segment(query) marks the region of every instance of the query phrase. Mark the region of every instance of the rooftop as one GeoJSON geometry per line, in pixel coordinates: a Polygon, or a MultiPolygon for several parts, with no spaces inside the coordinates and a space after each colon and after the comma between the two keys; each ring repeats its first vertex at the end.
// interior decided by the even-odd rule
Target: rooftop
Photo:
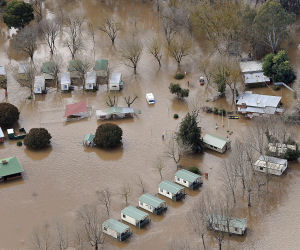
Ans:
{"type": "Polygon", "coordinates": [[[226,144],[227,142],[228,144],[229,140],[223,138],[216,135],[210,134],[206,134],[203,138],[203,142],[207,144],[211,145],[220,149],[222,149],[226,144]]]}
{"type": "Polygon", "coordinates": [[[82,101],[77,103],[66,105],[65,117],[67,117],[73,115],[80,114],[78,113],[88,112],[87,105],[86,106],[86,101],[82,101]]]}
{"type": "Polygon", "coordinates": [[[148,214],[132,206],[129,206],[125,208],[121,211],[121,213],[126,215],[137,220],[138,221],[142,220],[147,217],[148,217],[148,214]]]}
{"type": "Polygon", "coordinates": [[[61,84],[70,84],[71,83],[70,76],[70,72],[64,72],[62,73],[61,74],[61,84]]]}
{"type": "Polygon", "coordinates": [[[264,72],[255,72],[253,73],[245,73],[244,76],[244,80],[245,84],[253,84],[258,83],[269,82],[270,80],[270,78],[265,76],[263,73],[264,72]]]}
{"type": "Polygon", "coordinates": [[[55,70],[55,66],[54,62],[50,61],[46,61],[48,62],[44,62],[42,66],[42,73],[50,74],[54,72],[55,70]]]}
{"type": "Polygon", "coordinates": [[[159,185],[159,188],[165,190],[166,190],[171,193],[174,194],[178,193],[179,192],[184,189],[184,188],[172,182],[166,180],[162,181],[159,185]]]}
{"type": "Polygon", "coordinates": [[[240,62],[240,67],[242,72],[244,73],[257,72],[261,72],[262,70],[262,63],[259,61],[247,61],[243,62],[240,62]]]}
{"type": "Polygon", "coordinates": [[[95,71],[106,70],[108,69],[108,60],[106,59],[100,59],[102,60],[97,60],[95,64],[94,69],[95,71]]]}
{"type": "Polygon", "coordinates": [[[154,207],[154,208],[158,208],[162,203],[164,203],[166,202],[148,193],[146,193],[139,197],[139,201],[145,203],[154,207]]]}
{"type": "Polygon", "coordinates": [[[129,230],[130,228],[130,227],[122,223],[115,219],[111,218],[109,219],[105,221],[104,220],[103,226],[104,226],[111,229],[116,232],[120,233],[120,234],[129,230]]]}
{"type": "Polygon", "coordinates": [[[4,134],[0,126],[0,138],[3,138],[4,136],[4,134]]]}
{"type": "Polygon", "coordinates": [[[244,229],[247,227],[247,219],[245,218],[239,218],[229,217],[220,215],[212,214],[214,215],[210,215],[209,218],[210,219],[212,220],[212,223],[222,225],[227,226],[228,221],[230,227],[235,227],[239,228],[244,229]]]}
{"type": "Polygon", "coordinates": [[[44,76],[35,76],[34,87],[37,88],[44,88],[45,86],[45,80],[44,76]]]}
{"type": "Polygon", "coordinates": [[[281,98],[280,96],[273,96],[256,94],[252,94],[252,92],[251,91],[247,91],[245,92],[239,96],[237,103],[237,105],[241,105],[246,104],[247,106],[258,107],[275,107],[275,108],[279,105],[281,98]]]}
{"type": "Polygon", "coordinates": [[[75,71],[79,71],[77,70],[81,68],[83,64],[82,61],[78,60],[72,60],[69,62],[69,66],[68,69],[70,72],[75,71]]]}
{"type": "Polygon", "coordinates": [[[187,170],[183,169],[180,170],[175,173],[175,176],[192,183],[193,182],[194,182],[201,177],[199,176],[201,175],[198,175],[187,170]]]}
{"type": "Polygon", "coordinates": [[[92,142],[94,140],[95,136],[94,134],[86,134],[84,137],[84,141],[92,142]]]}
{"type": "Polygon", "coordinates": [[[14,156],[15,157],[3,158],[5,159],[0,159],[0,177],[3,177],[15,174],[22,173],[24,170],[22,166],[19,162],[17,158],[14,156]]]}
{"type": "Polygon", "coordinates": [[[121,79],[121,73],[113,72],[115,73],[112,73],[110,77],[109,82],[111,84],[119,83],[121,79]]]}

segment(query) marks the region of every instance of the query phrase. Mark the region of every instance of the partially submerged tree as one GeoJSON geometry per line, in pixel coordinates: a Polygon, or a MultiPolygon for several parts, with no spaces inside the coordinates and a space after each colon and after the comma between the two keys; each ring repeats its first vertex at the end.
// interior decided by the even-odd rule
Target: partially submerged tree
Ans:
{"type": "Polygon", "coordinates": [[[110,193],[109,189],[103,189],[105,190],[100,190],[102,191],[97,192],[99,202],[105,207],[108,218],[110,216],[111,200],[111,191],[110,193]]]}
{"type": "Polygon", "coordinates": [[[131,188],[129,184],[124,184],[121,190],[121,196],[123,197],[125,201],[125,204],[127,207],[128,203],[128,199],[131,194],[131,188]]]}
{"type": "Polygon", "coordinates": [[[177,170],[180,168],[180,162],[183,156],[186,154],[191,152],[191,149],[189,145],[185,144],[179,139],[174,138],[170,138],[168,144],[166,152],[166,156],[170,158],[175,162],[177,170]]]}
{"type": "Polygon", "coordinates": [[[182,99],[186,97],[188,97],[189,93],[189,89],[182,89],[179,84],[170,83],[169,88],[169,89],[172,94],[176,94],[177,98],[182,99]]]}
{"type": "Polygon", "coordinates": [[[156,38],[153,38],[150,42],[148,46],[148,50],[151,55],[155,58],[159,65],[159,68],[161,68],[162,52],[162,43],[158,40],[157,36],[156,38]]]}
{"type": "Polygon", "coordinates": [[[118,102],[118,99],[114,94],[113,99],[109,94],[107,97],[106,103],[108,107],[114,107],[116,106],[118,102]]]}
{"type": "Polygon", "coordinates": [[[120,24],[113,19],[111,18],[105,18],[105,19],[102,24],[98,27],[100,31],[104,32],[110,39],[113,45],[114,45],[115,41],[116,38],[120,29],[120,24]]]}
{"type": "Polygon", "coordinates": [[[131,106],[138,97],[136,94],[134,97],[128,96],[129,97],[124,97],[124,99],[128,107],[132,107],[131,106]]]}
{"type": "Polygon", "coordinates": [[[30,94],[29,98],[31,99],[33,96],[34,84],[36,72],[36,69],[34,65],[30,63],[28,63],[24,65],[24,72],[23,77],[19,77],[17,73],[15,73],[14,77],[20,85],[22,87],[26,88],[30,90],[30,94]]]}
{"type": "Polygon", "coordinates": [[[26,136],[24,140],[24,145],[31,149],[37,150],[42,149],[49,146],[51,142],[52,141],[50,141],[52,137],[48,131],[44,128],[32,128],[26,136]]]}
{"type": "MultiPolygon", "coordinates": [[[[160,159],[157,164],[156,163],[155,167],[157,170],[159,174],[160,178],[161,181],[163,178],[163,173],[162,173],[164,168],[166,167],[160,159]]],[[[172,158],[172,153],[168,156],[171,156],[172,158]]],[[[172,152],[172,149],[171,150],[172,152]]]]}
{"type": "Polygon", "coordinates": [[[80,56],[81,60],[73,60],[72,62],[72,66],[73,70],[79,73],[79,77],[82,84],[83,90],[85,89],[85,81],[87,72],[89,72],[92,67],[92,64],[88,57],[84,57],[80,56]]]}
{"type": "Polygon", "coordinates": [[[37,22],[40,22],[43,18],[43,5],[46,0],[30,0],[31,3],[34,10],[35,16],[37,20],[37,22]]]}
{"type": "Polygon", "coordinates": [[[110,123],[106,123],[101,125],[97,128],[94,140],[95,145],[98,147],[106,149],[110,149],[116,147],[120,145],[122,140],[122,134],[123,134],[122,130],[118,125],[110,123]]]}
{"type": "Polygon", "coordinates": [[[17,107],[16,108],[13,104],[2,102],[4,103],[0,103],[0,127],[7,128],[13,126],[15,122],[17,122],[19,118],[19,111],[17,107]]]}
{"type": "Polygon", "coordinates": [[[61,26],[60,21],[59,23],[58,19],[50,20],[47,19],[42,22],[42,31],[43,37],[45,41],[49,48],[51,57],[52,57],[54,53],[56,48],[55,43],[58,36],[60,32],[61,26]]]}
{"type": "Polygon", "coordinates": [[[188,56],[190,54],[191,44],[188,40],[178,36],[172,40],[169,45],[168,48],[169,53],[174,59],[177,63],[179,68],[184,57],[188,56]]]}
{"type": "Polygon", "coordinates": [[[35,250],[47,250],[52,248],[54,244],[53,237],[51,234],[50,229],[50,225],[46,223],[41,228],[37,228],[33,231],[32,238],[32,245],[35,250]]]}

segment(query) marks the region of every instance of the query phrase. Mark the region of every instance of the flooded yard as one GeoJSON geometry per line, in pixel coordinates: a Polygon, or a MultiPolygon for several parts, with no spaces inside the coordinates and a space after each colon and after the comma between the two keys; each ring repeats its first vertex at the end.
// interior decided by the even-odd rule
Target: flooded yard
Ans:
{"type": "MultiPolygon", "coordinates": [[[[111,151],[83,147],[82,140],[86,133],[95,133],[97,126],[104,123],[96,120],[94,112],[89,119],[66,123],[63,118],[65,105],[83,100],[94,110],[106,108],[107,90],[103,84],[97,92],[88,92],[78,89],[67,95],[52,89],[44,96],[38,96],[33,100],[26,99],[28,91],[21,88],[9,72],[8,77],[8,99],[4,95],[4,91],[0,89],[0,101],[6,101],[18,106],[20,113],[19,126],[28,130],[35,127],[46,127],[52,136],[52,147],[40,152],[28,151],[25,146],[17,147],[15,142],[7,140],[0,147],[0,159],[16,155],[25,169],[23,179],[0,184],[0,250],[32,249],[31,242],[32,231],[41,224],[62,221],[68,225],[71,233],[75,230],[73,223],[76,218],[76,212],[82,205],[97,201],[96,192],[109,187],[112,193],[112,217],[120,220],[120,211],[126,205],[120,194],[122,186],[129,184],[132,191],[129,198],[129,203],[136,207],[142,191],[138,183],[139,177],[144,181],[146,191],[152,194],[157,194],[160,177],[155,167],[160,158],[166,166],[163,171],[164,179],[172,180],[177,167],[172,160],[165,157],[167,142],[161,138],[164,131],[169,135],[178,128],[180,121],[193,105],[206,105],[231,110],[230,99],[223,98],[213,102],[205,102],[210,97],[205,86],[200,86],[198,82],[200,74],[193,61],[198,60],[205,51],[205,46],[194,41],[193,53],[183,61],[182,70],[187,72],[187,77],[178,83],[187,88],[187,78],[190,82],[190,95],[185,102],[176,100],[170,93],[168,87],[171,82],[178,82],[174,78],[178,65],[164,53],[161,70],[145,48],[135,77],[131,68],[124,66],[115,48],[110,46],[110,40],[102,33],[95,29],[96,43],[96,59],[107,58],[112,69],[122,72],[125,85],[123,91],[117,94],[119,106],[125,106],[124,96],[137,95],[138,99],[132,106],[137,114],[133,119],[113,120],[123,129],[123,146],[119,149],[111,151]],[[153,92],[157,102],[151,106],[146,103],[145,94],[153,92]],[[172,118],[175,113],[179,114],[179,119],[172,118]]],[[[269,198],[267,207],[248,209],[246,201],[241,205],[240,216],[248,217],[249,229],[244,237],[227,237],[224,245],[226,249],[299,249],[300,241],[299,234],[300,206],[300,163],[292,163],[289,167],[286,175],[274,179],[274,189],[269,198]]],[[[185,215],[204,188],[209,188],[217,191],[223,189],[220,173],[224,160],[231,153],[219,154],[208,150],[204,154],[185,157],[181,164],[185,166],[195,166],[209,175],[200,191],[192,191],[183,202],[175,203],[167,200],[169,208],[164,216],[151,216],[152,221],[149,226],[141,230],[133,229],[134,235],[124,244],[110,239],[106,241],[104,249],[168,249],[169,240],[184,237],[199,245],[201,240],[194,234],[186,221],[185,215]]],[[[96,0],[85,0],[62,4],[63,12],[68,13],[79,8],[96,28],[105,13],[111,13],[121,22],[123,29],[116,41],[116,48],[136,21],[142,39],[145,43],[161,29],[159,18],[149,5],[140,1],[120,0],[114,9],[96,0]]],[[[215,129],[216,124],[222,124],[222,117],[211,114],[200,113],[200,124],[203,134],[210,132],[226,137],[228,130],[232,131],[231,140],[239,139],[253,122],[247,119],[231,120],[224,119],[224,128],[215,129]]],[[[22,58],[18,55],[11,52],[8,34],[5,27],[1,23],[0,48],[0,64],[15,67],[22,58]]],[[[270,88],[261,88],[252,90],[259,94],[282,95],[284,104],[287,108],[295,102],[292,92],[286,89],[275,91],[270,88]]],[[[36,63],[40,64],[48,58],[48,49],[45,44],[40,44],[34,56],[36,63]]],[[[63,45],[63,38],[60,37],[58,51],[62,55],[65,71],[71,55],[63,45]]],[[[51,0],[46,4],[47,15],[51,16],[56,9],[52,7],[60,1],[51,0]]],[[[218,247],[210,234],[206,240],[212,250],[218,247]]],[[[299,51],[294,50],[292,61],[295,65],[299,65],[299,51]]],[[[92,58],[92,53],[87,45],[86,50],[92,58]]],[[[298,142],[300,132],[298,127],[298,142]]]]}

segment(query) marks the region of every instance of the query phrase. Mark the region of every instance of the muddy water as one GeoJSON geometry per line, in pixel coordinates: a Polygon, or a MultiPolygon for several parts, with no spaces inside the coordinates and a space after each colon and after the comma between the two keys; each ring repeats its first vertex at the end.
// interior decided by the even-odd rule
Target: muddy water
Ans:
{"type": "MultiPolygon", "coordinates": [[[[77,90],[70,94],[61,94],[51,90],[47,95],[38,97],[33,101],[26,100],[28,93],[19,87],[10,73],[8,88],[9,96],[7,101],[16,104],[21,111],[19,125],[28,130],[33,127],[46,127],[53,137],[51,148],[41,152],[32,152],[9,141],[0,146],[0,158],[16,154],[25,169],[24,179],[0,185],[0,197],[2,201],[0,208],[0,249],[31,249],[31,233],[34,228],[46,222],[51,223],[61,220],[67,223],[72,231],[77,209],[84,204],[94,202],[96,198],[96,191],[108,188],[112,191],[112,217],[119,218],[121,210],[125,205],[120,195],[123,184],[130,184],[132,191],[128,201],[136,207],[141,190],[138,184],[139,176],[144,180],[146,191],[155,194],[160,180],[159,174],[154,167],[160,157],[166,166],[163,172],[164,179],[171,179],[175,171],[175,164],[169,159],[165,158],[166,142],[162,141],[161,134],[166,130],[168,135],[178,128],[179,120],[173,120],[173,114],[178,113],[181,119],[191,106],[202,104],[230,109],[230,98],[210,103],[204,101],[209,98],[209,91],[197,84],[199,73],[192,62],[200,56],[205,47],[197,47],[196,43],[192,56],[184,61],[183,70],[188,72],[187,76],[191,83],[191,95],[186,102],[179,102],[172,97],[167,88],[176,71],[176,64],[165,55],[162,68],[159,72],[156,63],[145,51],[138,67],[139,75],[133,76],[131,71],[122,64],[115,49],[110,46],[110,40],[96,30],[96,58],[108,58],[113,70],[119,70],[124,74],[125,88],[118,96],[118,105],[125,105],[122,95],[137,94],[139,97],[133,105],[138,114],[134,119],[115,121],[123,130],[123,148],[108,152],[97,149],[85,149],[80,142],[86,133],[94,132],[99,124],[94,115],[90,119],[69,123],[63,122],[64,105],[86,99],[88,104],[95,109],[105,108],[106,89],[103,85],[97,93],[87,93],[77,90]],[[153,92],[157,102],[154,106],[147,105],[144,97],[147,92],[153,92]]],[[[297,222],[300,218],[297,208],[300,203],[300,198],[297,191],[300,187],[300,178],[299,165],[294,164],[279,182],[281,188],[270,198],[268,209],[247,210],[244,204],[238,212],[240,216],[249,216],[250,229],[246,237],[226,239],[225,245],[229,249],[298,249],[300,229],[297,222]]],[[[127,249],[166,249],[170,240],[177,237],[186,238],[197,244],[200,240],[191,233],[185,219],[185,215],[201,191],[191,193],[183,202],[175,203],[168,201],[169,209],[163,217],[151,216],[152,223],[143,230],[134,230],[134,235],[127,243],[121,244],[108,238],[105,248],[110,249],[122,248],[127,249]]],[[[161,30],[157,16],[151,10],[149,6],[138,1],[120,1],[112,8],[97,1],[88,0],[78,4],[69,3],[62,6],[65,12],[81,8],[96,28],[105,13],[111,13],[122,22],[122,34],[117,39],[117,45],[136,22],[144,42],[161,30]]],[[[217,190],[221,189],[220,172],[223,158],[228,157],[228,153],[223,156],[212,152],[207,152],[201,155],[187,157],[182,161],[183,165],[200,167],[201,171],[209,173],[209,178],[205,181],[203,189],[208,187],[217,190]]],[[[225,121],[222,117],[209,114],[201,114],[200,121],[204,133],[213,132],[226,137],[228,129],[233,131],[232,139],[236,138],[251,125],[251,121],[245,119],[225,121]],[[224,128],[215,129],[215,125],[224,123],[224,128]]],[[[4,65],[10,64],[11,69],[21,59],[20,55],[5,52],[9,51],[8,31],[1,25],[0,47],[0,63],[4,65]]],[[[283,96],[283,102],[287,107],[294,102],[293,95],[287,89],[277,92],[267,88],[254,90],[258,92],[283,96]]],[[[46,47],[41,44],[34,57],[38,65],[48,56],[46,47]]],[[[65,66],[70,58],[68,51],[62,46],[64,38],[60,38],[58,49],[62,55],[65,66]]],[[[208,236],[210,248],[216,248],[215,242],[208,236]]],[[[48,16],[56,9],[48,3],[48,16]]],[[[92,55],[91,46],[86,46],[86,52],[92,55]]],[[[4,93],[0,90],[0,100],[5,101],[4,93]]],[[[186,80],[182,80],[181,85],[186,87],[186,80]]]]}

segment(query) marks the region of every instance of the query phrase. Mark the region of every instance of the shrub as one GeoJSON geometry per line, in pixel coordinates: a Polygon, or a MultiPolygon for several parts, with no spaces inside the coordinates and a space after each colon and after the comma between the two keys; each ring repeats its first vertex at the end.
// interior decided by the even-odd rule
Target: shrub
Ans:
{"type": "Polygon", "coordinates": [[[191,168],[190,166],[187,170],[196,174],[200,174],[200,171],[197,167],[193,166],[191,168]]]}
{"type": "Polygon", "coordinates": [[[183,99],[181,98],[188,97],[189,93],[189,89],[182,89],[179,84],[170,83],[169,89],[172,94],[176,94],[178,98],[183,99]]]}
{"type": "Polygon", "coordinates": [[[180,80],[184,78],[186,76],[182,73],[178,73],[175,75],[175,79],[180,80]]]}
{"type": "Polygon", "coordinates": [[[227,116],[226,115],[226,110],[224,109],[220,109],[219,111],[219,115],[227,116]]]}
{"type": "Polygon", "coordinates": [[[277,91],[281,89],[280,86],[273,86],[273,90],[277,91]]]}
{"type": "Polygon", "coordinates": [[[44,128],[32,128],[26,136],[25,135],[24,141],[24,145],[29,148],[32,149],[36,150],[44,148],[50,145],[51,142],[50,141],[52,137],[48,131],[44,128]]]}
{"type": "Polygon", "coordinates": [[[214,107],[213,112],[214,114],[218,114],[219,113],[218,108],[214,107]]]}
{"type": "Polygon", "coordinates": [[[19,141],[15,144],[20,147],[21,146],[23,145],[22,141],[19,141]]]}
{"type": "Polygon", "coordinates": [[[111,123],[107,123],[101,125],[97,128],[94,140],[94,144],[95,143],[97,147],[104,148],[106,149],[113,148],[121,144],[122,136],[123,133],[121,128],[117,125],[111,123]]]}
{"type": "Polygon", "coordinates": [[[178,119],[179,117],[179,115],[178,114],[174,114],[173,117],[174,119],[178,119]]]}
{"type": "Polygon", "coordinates": [[[2,127],[7,128],[11,126],[16,122],[18,121],[19,117],[19,113],[18,108],[13,105],[9,103],[0,103],[0,127],[2,127]]]}

